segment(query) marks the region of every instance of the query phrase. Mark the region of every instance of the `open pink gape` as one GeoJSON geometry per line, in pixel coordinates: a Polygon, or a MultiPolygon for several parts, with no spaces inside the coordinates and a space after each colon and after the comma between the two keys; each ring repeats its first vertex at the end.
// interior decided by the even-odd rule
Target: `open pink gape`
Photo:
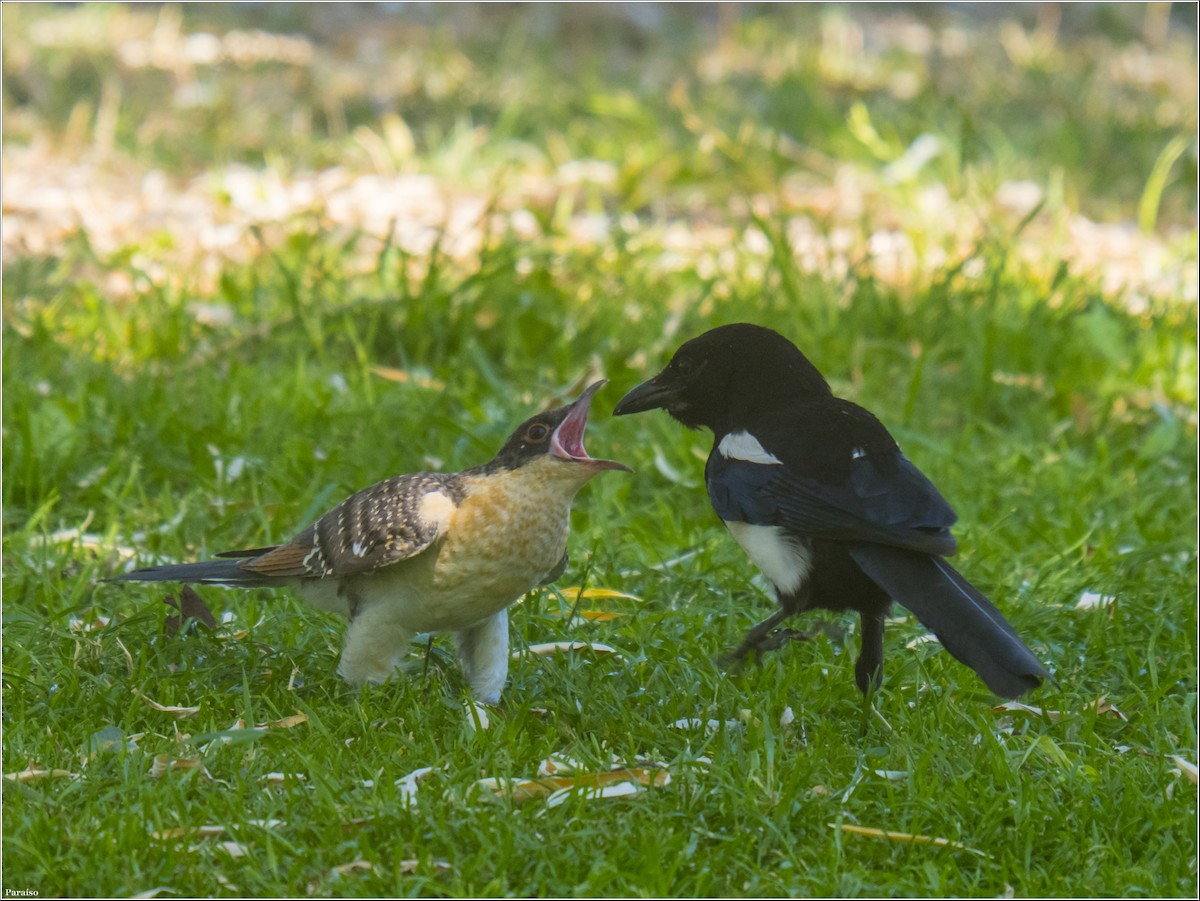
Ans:
{"type": "Polygon", "coordinates": [[[630,471],[629,467],[615,461],[591,458],[584,447],[583,440],[592,397],[606,382],[602,380],[591,384],[572,405],[566,418],[555,430],[551,438],[551,452],[556,456],[567,461],[584,464],[595,469],[612,469],[630,471]]]}

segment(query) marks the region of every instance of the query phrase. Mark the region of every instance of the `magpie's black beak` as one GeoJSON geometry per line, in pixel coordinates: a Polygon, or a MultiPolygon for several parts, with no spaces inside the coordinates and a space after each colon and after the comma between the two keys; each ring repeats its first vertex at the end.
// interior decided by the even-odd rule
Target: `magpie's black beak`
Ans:
{"type": "Polygon", "coordinates": [[[666,381],[661,372],[659,375],[639,385],[626,394],[614,407],[613,415],[618,416],[637,413],[660,408],[669,409],[674,401],[678,400],[679,386],[666,381]]]}

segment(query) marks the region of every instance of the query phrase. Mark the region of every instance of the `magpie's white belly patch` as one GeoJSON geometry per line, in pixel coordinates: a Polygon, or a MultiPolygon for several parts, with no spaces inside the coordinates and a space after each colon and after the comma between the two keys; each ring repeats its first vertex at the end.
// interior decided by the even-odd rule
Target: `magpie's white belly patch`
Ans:
{"type": "Polygon", "coordinates": [[[807,579],[812,566],[811,549],[802,540],[790,535],[782,527],[757,525],[729,520],[726,525],[754,564],[773,585],[783,594],[793,594],[807,579]]]}

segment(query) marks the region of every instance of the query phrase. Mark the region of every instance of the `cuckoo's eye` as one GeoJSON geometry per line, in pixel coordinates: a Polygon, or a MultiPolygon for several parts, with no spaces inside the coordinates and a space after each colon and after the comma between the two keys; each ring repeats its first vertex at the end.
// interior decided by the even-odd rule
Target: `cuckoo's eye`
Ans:
{"type": "Polygon", "coordinates": [[[551,431],[545,424],[537,423],[528,428],[525,436],[528,441],[535,442],[539,442],[544,441],[551,431]]]}

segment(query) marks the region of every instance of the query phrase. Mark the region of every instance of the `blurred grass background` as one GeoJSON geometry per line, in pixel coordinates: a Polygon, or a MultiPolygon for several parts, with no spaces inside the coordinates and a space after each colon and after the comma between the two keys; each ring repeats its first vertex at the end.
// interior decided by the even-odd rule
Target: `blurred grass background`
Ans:
{"type": "Polygon", "coordinates": [[[1196,890],[1196,35],[1194,7],[1160,4],[1026,5],[4,5],[4,22],[4,773],[5,888],[53,894],[580,895],[1194,895],[1196,890]],[[876,411],[959,511],[963,568],[1008,614],[1062,683],[1029,699],[1055,717],[993,712],[981,685],[904,618],[890,628],[882,716],[864,719],[852,682],[853,624],[731,675],[713,662],[771,605],[706,504],[700,475],[708,439],[653,417],[607,422],[604,408],[699,330],[737,319],[767,323],[795,340],[843,393],[876,411]],[[212,634],[168,635],[160,593],[95,585],[121,566],[279,541],[351,491],[399,471],[460,468],[488,459],[515,422],[597,374],[614,382],[597,401],[591,451],[631,463],[638,475],[598,478],[577,501],[568,584],[619,588],[644,600],[608,602],[606,623],[579,618],[573,596],[535,592],[513,612],[514,645],[575,637],[617,645],[625,659],[518,662],[489,731],[464,724],[461,680],[442,645],[414,656],[419,675],[359,695],[335,677],[338,625],[281,594],[204,592],[224,624],[212,634]],[[594,767],[646,759],[670,763],[674,783],[630,800],[476,804],[470,791],[479,776],[531,776],[548,753],[567,753],[594,767]],[[987,855],[845,835],[829,822],[946,837],[987,855]],[[422,765],[440,769],[412,809],[395,780],[422,765]],[[273,721],[301,709],[307,724],[248,736],[228,723],[273,721]],[[205,762],[197,769],[149,779],[155,756],[205,762]],[[218,823],[231,841],[153,835],[218,823]],[[671,726],[692,717],[732,723],[711,734],[671,726]],[[201,710],[179,721],[136,695],[201,710]]]}

